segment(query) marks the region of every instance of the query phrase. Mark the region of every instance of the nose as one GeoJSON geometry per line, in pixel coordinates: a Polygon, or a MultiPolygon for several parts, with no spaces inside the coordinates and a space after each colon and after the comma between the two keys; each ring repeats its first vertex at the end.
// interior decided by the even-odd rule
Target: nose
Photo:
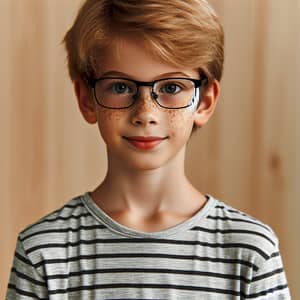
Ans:
{"type": "Polygon", "coordinates": [[[158,111],[159,109],[154,100],[152,99],[151,94],[151,88],[147,87],[144,87],[139,89],[139,93],[138,93],[136,101],[132,108],[133,108],[131,119],[131,123],[136,126],[143,126],[154,125],[158,123],[158,111]]]}

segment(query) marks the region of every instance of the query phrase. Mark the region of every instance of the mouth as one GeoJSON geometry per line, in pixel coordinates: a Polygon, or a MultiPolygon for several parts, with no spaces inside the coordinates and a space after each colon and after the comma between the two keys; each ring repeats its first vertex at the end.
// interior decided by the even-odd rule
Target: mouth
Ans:
{"type": "Polygon", "coordinates": [[[136,148],[143,150],[149,150],[154,148],[157,146],[166,139],[169,137],[146,136],[134,136],[124,137],[126,136],[122,137],[125,139],[132,145],[136,148]]]}

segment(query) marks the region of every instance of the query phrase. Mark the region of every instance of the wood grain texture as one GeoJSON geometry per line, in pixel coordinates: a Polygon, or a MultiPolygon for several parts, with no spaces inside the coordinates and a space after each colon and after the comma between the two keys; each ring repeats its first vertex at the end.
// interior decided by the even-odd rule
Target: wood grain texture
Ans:
{"type": "MultiPolygon", "coordinates": [[[[300,227],[298,215],[300,205],[297,196],[300,192],[299,182],[300,176],[300,126],[298,117],[300,113],[300,0],[281,1],[267,0],[210,0],[224,23],[226,42],[225,70],[222,85],[222,91],[217,110],[207,126],[197,132],[189,143],[186,170],[191,180],[202,192],[211,194],[240,209],[244,210],[272,226],[279,238],[288,277],[294,299],[300,299],[300,289],[297,283],[297,272],[300,268],[298,256],[300,244],[298,231],[300,227]]],[[[104,145],[95,126],[87,125],[80,115],[66,68],[65,52],[61,44],[62,37],[74,19],[81,0],[0,0],[1,63],[0,74],[1,85],[0,136],[0,195],[1,199],[0,222],[1,253],[0,258],[0,299],[4,298],[17,235],[25,226],[62,205],[70,198],[93,188],[102,180],[106,170],[106,157],[104,145]]]]}

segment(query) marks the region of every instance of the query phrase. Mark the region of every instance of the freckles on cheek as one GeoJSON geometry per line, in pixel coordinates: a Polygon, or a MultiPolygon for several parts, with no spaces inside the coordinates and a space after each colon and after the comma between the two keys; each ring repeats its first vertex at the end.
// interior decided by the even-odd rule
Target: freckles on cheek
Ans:
{"type": "Polygon", "coordinates": [[[117,110],[107,109],[104,108],[100,110],[98,115],[100,122],[113,122],[121,120],[122,112],[117,110]]]}
{"type": "Polygon", "coordinates": [[[192,121],[192,114],[189,112],[185,110],[171,110],[169,111],[168,112],[168,121],[171,128],[176,130],[183,129],[187,129],[192,121]]]}
{"type": "Polygon", "coordinates": [[[110,109],[100,108],[97,115],[98,121],[98,127],[100,131],[102,137],[106,143],[107,143],[109,139],[114,131],[116,126],[118,127],[118,123],[119,125],[122,118],[122,112],[115,110],[110,109]]]}

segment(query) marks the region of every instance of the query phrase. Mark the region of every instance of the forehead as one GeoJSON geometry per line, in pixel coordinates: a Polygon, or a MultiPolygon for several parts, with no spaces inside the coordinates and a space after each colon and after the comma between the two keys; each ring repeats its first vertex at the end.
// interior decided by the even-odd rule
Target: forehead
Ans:
{"type": "Polygon", "coordinates": [[[97,76],[101,77],[102,76],[112,75],[119,76],[117,75],[127,76],[134,79],[145,81],[150,81],[159,78],[163,75],[181,73],[188,77],[195,78],[199,77],[199,73],[196,69],[174,66],[163,61],[159,57],[155,56],[148,51],[142,41],[126,38],[116,40],[110,47],[109,47],[104,50],[101,56],[100,64],[98,65],[97,76]]]}

